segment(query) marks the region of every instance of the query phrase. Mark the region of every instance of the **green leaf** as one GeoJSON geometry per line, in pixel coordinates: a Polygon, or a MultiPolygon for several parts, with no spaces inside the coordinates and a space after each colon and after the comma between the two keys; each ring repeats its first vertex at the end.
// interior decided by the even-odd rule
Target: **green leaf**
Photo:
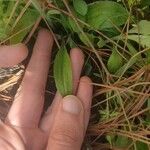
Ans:
{"type": "Polygon", "coordinates": [[[68,15],[67,19],[68,17],[68,24],[69,28],[75,32],[76,33],[80,33],[80,28],[78,26],[79,25],[83,30],[84,24],[81,23],[77,21],[77,18],[78,19],[82,20],[83,21],[87,20],[86,19],[86,17],[81,15],[77,13],[72,9],[71,10],[75,18],[69,17],[68,15]],[[78,24],[77,26],[77,22],[78,22],[78,24]]]}
{"type": "Polygon", "coordinates": [[[130,6],[136,5],[141,1],[139,0],[128,0],[129,7],[130,6]]]}
{"type": "Polygon", "coordinates": [[[69,95],[72,94],[73,87],[72,80],[72,74],[71,61],[66,49],[67,48],[61,48],[58,52],[55,59],[54,64],[54,77],[57,89],[61,94],[63,96],[69,95]]]}
{"type": "Polygon", "coordinates": [[[79,13],[80,15],[85,16],[86,15],[88,10],[88,6],[84,0],[73,0],[73,4],[75,11],[79,13]]]}
{"type": "Polygon", "coordinates": [[[150,35],[150,21],[144,20],[141,21],[134,27],[130,30],[129,29],[129,33],[135,33],[139,34],[150,35]]]}
{"type": "Polygon", "coordinates": [[[129,141],[127,137],[118,135],[117,139],[115,143],[115,147],[116,146],[123,148],[127,147],[129,145],[129,141]]]}
{"type": "Polygon", "coordinates": [[[106,138],[110,145],[111,144],[112,146],[112,141],[114,140],[114,136],[112,135],[106,135],[106,138]]]}
{"type": "MultiPolygon", "coordinates": [[[[6,13],[5,11],[5,17],[8,17],[9,17],[14,7],[15,3],[15,1],[7,1],[6,6],[7,4],[7,9],[5,9],[6,13]]],[[[5,18],[5,19],[6,19],[7,18],[5,18]]]]}
{"type": "Polygon", "coordinates": [[[50,9],[47,13],[46,17],[47,15],[47,17],[51,17],[51,15],[61,14],[61,12],[55,9],[50,9]]]}
{"type": "Polygon", "coordinates": [[[32,3],[35,8],[41,15],[42,16],[44,16],[45,15],[40,3],[38,0],[31,0],[32,3]]]}
{"type": "Polygon", "coordinates": [[[74,32],[79,33],[80,31],[74,20],[72,18],[68,17],[68,22],[70,26],[70,27],[74,32]]]}
{"type": "Polygon", "coordinates": [[[116,71],[122,67],[123,63],[123,59],[120,55],[116,50],[117,49],[113,49],[112,53],[109,58],[108,61],[107,65],[108,69],[111,73],[115,73],[116,71]]]}
{"type": "Polygon", "coordinates": [[[147,60],[147,64],[150,64],[150,49],[149,49],[145,52],[147,60]]]}
{"type": "MultiPolygon", "coordinates": [[[[139,63],[141,63],[143,59],[140,53],[138,53],[138,52],[133,45],[129,42],[127,42],[127,46],[131,55],[132,56],[137,55],[139,56],[136,56],[135,60],[138,59],[136,60],[141,62],[139,63]]],[[[129,61],[128,60],[128,62],[129,62],[129,61]]]]}
{"type": "Polygon", "coordinates": [[[128,35],[128,39],[132,40],[138,43],[144,47],[146,47],[150,48],[150,35],[128,35]]]}
{"type": "Polygon", "coordinates": [[[22,42],[22,41],[27,34],[30,30],[31,28],[34,24],[38,18],[39,16],[39,12],[38,14],[37,10],[32,9],[28,8],[22,17],[17,24],[13,30],[11,34],[14,35],[10,40],[10,43],[13,44],[19,43],[22,42]]]}
{"type": "Polygon", "coordinates": [[[97,44],[98,47],[101,48],[106,45],[106,42],[100,37],[99,36],[99,40],[97,44]]]}
{"type": "Polygon", "coordinates": [[[141,0],[141,4],[144,8],[146,5],[146,7],[150,6],[150,1],[148,0],[141,0]]]}
{"type": "Polygon", "coordinates": [[[111,1],[97,1],[99,2],[91,3],[88,7],[88,13],[86,14],[87,18],[87,23],[93,27],[97,29],[104,30],[102,29],[111,28],[115,26],[113,25],[118,26],[123,25],[126,21],[128,18],[128,14],[124,7],[121,5],[115,2],[111,1]]]}
{"type": "Polygon", "coordinates": [[[142,142],[138,141],[136,143],[137,150],[149,150],[149,149],[148,145],[142,142]]]}
{"type": "Polygon", "coordinates": [[[92,66],[90,61],[89,61],[85,63],[84,69],[84,73],[85,75],[90,76],[92,72],[93,67],[92,66]]]}
{"type": "Polygon", "coordinates": [[[138,61],[138,57],[139,56],[135,57],[134,56],[130,58],[128,62],[123,65],[123,66],[119,68],[115,74],[115,75],[119,76],[123,76],[124,73],[138,61]]]}
{"type": "Polygon", "coordinates": [[[7,36],[7,31],[5,27],[5,23],[1,20],[0,21],[0,40],[2,40],[6,38],[7,36]]]}
{"type": "Polygon", "coordinates": [[[138,52],[133,46],[130,42],[127,42],[127,46],[129,50],[129,51],[131,54],[132,55],[136,55],[138,52]]]}
{"type": "MultiPolygon", "coordinates": [[[[128,40],[131,40],[136,42],[142,46],[145,47],[150,48],[150,35],[142,35],[132,34],[127,36],[128,40]]],[[[126,36],[122,36],[120,35],[112,38],[115,40],[121,40],[119,39],[124,40],[126,39],[126,36]]]]}
{"type": "Polygon", "coordinates": [[[3,1],[0,1],[0,16],[4,15],[3,14],[3,1]]]}
{"type": "Polygon", "coordinates": [[[146,114],[146,118],[145,122],[148,124],[150,124],[150,98],[148,98],[147,101],[147,107],[149,110],[146,114]]]}
{"type": "Polygon", "coordinates": [[[94,35],[87,33],[81,34],[83,33],[79,33],[78,35],[80,39],[86,46],[90,46],[90,42],[89,44],[88,39],[92,44],[94,41],[94,35]]]}
{"type": "Polygon", "coordinates": [[[128,39],[132,40],[138,43],[144,47],[150,47],[150,21],[144,20],[141,21],[134,27],[129,31],[130,35],[128,35],[128,39]]]}

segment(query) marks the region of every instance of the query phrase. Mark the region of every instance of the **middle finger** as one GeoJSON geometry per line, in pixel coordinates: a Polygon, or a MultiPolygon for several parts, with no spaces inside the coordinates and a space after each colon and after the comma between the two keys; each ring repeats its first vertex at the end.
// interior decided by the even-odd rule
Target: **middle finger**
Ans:
{"type": "Polygon", "coordinates": [[[16,96],[12,106],[9,112],[7,117],[6,122],[10,123],[13,125],[27,127],[33,127],[38,126],[39,121],[43,107],[44,99],[44,93],[49,67],[50,58],[53,41],[52,37],[49,31],[42,29],[39,33],[34,47],[32,56],[27,68],[23,79],[19,90],[16,96]]]}
{"type": "MultiPolygon", "coordinates": [[[[76,93],[78,86],[80,76],[84,62],[84,56],[82,51],[78,48],[73,48],[70,52],[71,63],[72,67],[73,77],[73,88],[74,92],[73,90],[74,95],[76,95],[76,93]]],[[[44,130],[47,134],[48,135],[50,131],[53,121],[54,118],[56,113],[58,110],[59,101],[62,99],[62,96],[57,92],[54,99],[52,104],[48,109],[41,121],[40,126],[41,129],[44,130]]]]}

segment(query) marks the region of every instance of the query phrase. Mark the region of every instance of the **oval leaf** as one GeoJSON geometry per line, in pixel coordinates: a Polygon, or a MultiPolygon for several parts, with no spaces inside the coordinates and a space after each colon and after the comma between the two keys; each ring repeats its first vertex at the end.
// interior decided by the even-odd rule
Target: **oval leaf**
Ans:
{"type": "Polygon", "coordinates": [[[130,30],[129,29],[129,33],[137,34],[150,35],[150,21],[146,20],[141,20],[137,25],[130,30]]]}
{"type": "Polygon", "coordinates": [[[109,58],[107,65],[108,69],[111,73],[115,73],[116,71],[122,67],[123,63],[123,59],[115,49],[113,49],[113,51],[109,58]]]}
{"type": "Polygon", "coordinates": [[[99,2],[92,3],[89,5],[87,15],[86,13],[87,19],[87,23],[93,27],[97,29],[98,29],[102,30],[107,28],[111,28],[115,26],[119,26],[124,24],[128,18],[128,14],[124,7],[121,5],[115,2],[111,1],[97,1],[99,2]]]}
{"type": "Polygon", "coordinates": [[[56,56],[54,63],[54,77],[57,89],[63,97],[64,96],[72,94],[73,85],[72,82],[72,74],[71,61],[66,49],[67,48],[63,48],[59,50],[56,56]]]}
{"type": "Polygon", "coordinates": [[[39,12],[38,14],[37,10],[28,8],[24,14],[15,27],[12,32],[13,35],[16,35],[14,36],[10,39],[10,43],[12,44],[16,44],[22,42],[22,41],[27,34],[35,23],[39,16],[39,12]]]}
{"type": "Polygon", "coordinates": [[[77,33],[81,32],[80,31],[75,22],[72,18],[68,17],[68,24],[70,25],[70,29],[77,33]]]}
{"type": "Polygon", "coordinates": [[[84,35],[81,33],[78,34],[78,35],[80,39],[86,46],[90,46],[90,43],[88,41],[89,39],[91,43],[94,43],[94,37],[95,39],[94,35],[88,33],[84,33],[84,35]]]}
{"type": "Polygon", "coordinates": [[[150,35],[136,35],[132,34],[134,35],[128,35],[128,39],[129,39],[138,43],[144,47],[146,47],[150,48],[150,35]]]}
{"type": "Polygon", "coordinates": [[[74,0],[73,3],[73,4],[75,11],[79,13],[80,15],[85,16],[86,15],[88,10],[88,6],[84,0],[74,0]]]}

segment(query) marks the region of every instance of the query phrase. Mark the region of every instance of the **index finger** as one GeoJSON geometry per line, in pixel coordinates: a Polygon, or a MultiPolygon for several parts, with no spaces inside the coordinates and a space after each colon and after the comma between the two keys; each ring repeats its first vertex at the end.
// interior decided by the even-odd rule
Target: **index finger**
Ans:
{"type": "Polygon", "coordinates": [[[48,73],[50,60],[51,51],[53,43],[53,39],[49,31],[44,29],[39,32],[39,33],[34,47],[32,56],[27,68],[23,79],[21,85],[20,89],[7,116],[6,122],[10,123],[14,125],[21,126],[29,127],[33,127],[37,126],[40,118],[43,107],[44,99],[44,92],[48,73]]]}

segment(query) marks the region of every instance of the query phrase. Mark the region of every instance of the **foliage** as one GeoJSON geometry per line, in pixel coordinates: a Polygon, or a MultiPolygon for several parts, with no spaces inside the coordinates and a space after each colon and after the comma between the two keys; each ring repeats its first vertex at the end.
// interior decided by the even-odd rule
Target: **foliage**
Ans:
{"type": "Polygon", "coordinates": [[[61,94],[63,96],[69,95],[72,94],[72,87],[73,89],[72,80],[72,74],[71,63],[70,58],[65,47],[61,49],[60,49],[57,54],[55,59],[54,66],[54,75],[56,86],[58,90],[61,94]]]}
{"type": "Polygon", "coordinates": [[[84,16],[87,14],[88,8],[88,7],[85,1],[83,0],[74,0],[73,3],[74,8],[76,11],[77,12],[81,15],[84,16]]]}
{"type": "Polygon", "coordinates": [[[29,7],[28,7],[24,10],[26,3],[23,1],[15,2],[17,1],[9,1],[1,0],[0,3],[0,18],[1,16],[0,25],[0,40],[1,42],[6,41],[10,42],[11,44],[15,44],[21,42],[27,34],[31,29],[34,24],[38,18],[39,16],[39,14],[34,7],[29,5],[29,7]]]}
{"type": "Polygon", "coordinates": [[[123,59],[117,51],[118,50],[114,49],[113,48],[112,53],[109,58],[108,61],[107,65],[108,69],[111,73],[115,73],[116,71],[122,67],[123,63],[123,59]]]}
{"type": "Polygon", "coordinates": [[[104,30],[106,28],[111,28],[117,26],[123,25],[127,21],[128,15],[128,14],[124,7],[121,5],[115,2],[111,1],[97,1],[99,2],[91,3],[88,7],[88,12],[86,16],[87,16],[87,22],[90,26],[95,28],[97,29],[104,30]]]}

